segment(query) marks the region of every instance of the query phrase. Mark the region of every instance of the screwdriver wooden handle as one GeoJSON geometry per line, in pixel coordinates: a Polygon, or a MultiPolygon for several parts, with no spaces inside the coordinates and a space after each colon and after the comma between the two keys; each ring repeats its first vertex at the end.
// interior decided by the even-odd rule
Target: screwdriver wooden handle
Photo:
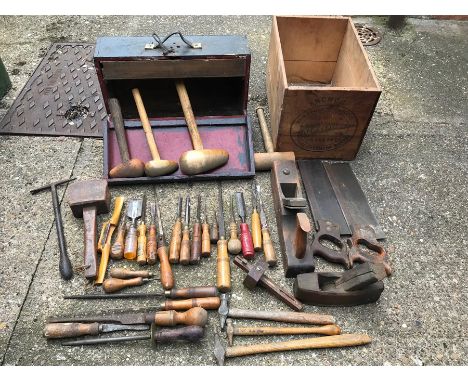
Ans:
{"type": "Polygon", "coordinates": [[[242,248],[240,240],[238,239],[237,226],[237,225],[233,220],[230,224],[230,237],[228,241],[228,252],[235,255],[239,254],[242,248]]]}
{"type": "Polygon", "coordinates": [[[154,225],[150,225],[148,232],[147,249],[147,262],[149,265],[153,265],[156,263],[157,259],[157,242],[156,233],[157,235],[156,226],[154,225]]]}
{"type": "Polygon", "coordinates": [[[115,260],[119,260],[123,258],[124,254],[124,248],[125,238],[126,228],[125,224],[122,224],[118,229],[116,238],[111,248],[110,257],[115,260]]]}
{"type": "Polygon", "coordinates": [[[147,246],[146,229],[146,225],[143,223],[138,226],[138,228],[137,253],[137,263],[141,265],[146,265],[147,261],[147,246]]]}
{"type": "Polygon", "coordinates": [[[240,223],[240,238],[242,249],[242,253],[245,259],[251,259],[253,258],[255,253],[251,234],[250,233],[249,227],[247,223],[240,223]]]}
{"type": "Polygon", "coordinates": [[[218,291],[216,287],[212,286],[203,286],[199,287],[195,287],[176,289],[168,290],[164,293],[166,298],[175,299],[185,299],[205,297],[214,297],[218,296],[218,291]]]}
{"type": "Polygon", "coordinates": [[[197,326],[184,326],[179,328],[169,329],[162,329],[154,332],[152,336],[153,342],[157,344],[160,343],[165,343],[177,341],[187,341],[192,342],[199,341],[203,337],[204,331],[203,327],[197,326]]]}
{"type": "Polygon", "coordinates": [[[264,228],[262,229],[263,249],[265,260],[269,266],[275,266],[277,263],[277,259],[268,228],[264,228]]]}
{"type": "Polygon", "coordinates": [[[114,278],[121,279],[126,279],[133,278],[137,277],[146,278],[152,277],[152,273],[146,270],[142,270],[136,271],[130,270],[123,268],[114,268],[110,270],[110,276],[114,278]]]}
{"type": "Polygon", "coordinates": [[[308,338],[304,339],[280,342],[277,342],[262,344],[239,346],[230,347],[226,348],[225,356],[226,358],[272,352],[309,349],[330,348],[365,345],[371,342],[371,338],[365,334],[344,334],[340,335],[308,338]]]}
{"type": "Polygon", "coordinates": [[[141,277],[135,277],[137,278],[128,279],[124,280],[124,279],[109,278],[105,280],[104,281],[102,285],[103,289],[106,293],[112,293],[120,290],[127,287],[133,286],[137,286],[141,285],[145,282],[143,278],[141,277]]]}
{"type": "Polygon", "coordinates": [[[131,225],[127,233],[125,244],[124,257],[129,260],[133,260],[136,258],[137,254],[137,228],[132,225],[131,225]]]}
{"type": "Polygon", "coordinates": [[[43,334],[45,338],[65,338],[82,336],[89,335],[99,335],[99,323],[91,323],[87,324],[83,323],[49,323],[45,326],[43,334]]]}
{"type": "Polygon", "coordinates": [[[207,223],[203,223],[202,226],[202,246],[201,253],[202,257],[209,257],[211,254],[211,248],[210,233],[209,224],[207,223]]]}
{"type": "Polygon", "coordinates": [[[179,324],[188,325],[195,325],[203,327],[207,324],[208,314],[206,310],[200,307],[195,307],[183,312],[178,312],[174,310],[164,311],[157,312],[154,317],[154,323],[159,326],[174,326],[179,324]]]}
{"type": "Polygon", "coordinates": [[[183,265],[188,265],[190,261],[190,235],[188,227],[184,227],[181,244],[180,250],[179,263],[183,265]]]}
{"type": "Polygon", "coordinates": [[[215,220],[211,226],[210,237],[211,244],[217,244],[217,243],[219,239],[219,229],[217,220],[215,220]]]}
{"type": "Polygon", "coordinates": [[[217,287],[220,292],[223,293],[229,292],[231,289],[231,278],[230,265],[229,258],[227,250],[227,241],[223,239],[218,241],[217,246],[217,287]]]}
{"type": "Polygon", "coordinates": [[[252,238],[254,250],[255,252],[261,251],[262,247],[262,234],[260,221],[260,217],[257,211],[255,209],[252,214],[251,220],[252,230],[252,238]]]}
{"type": "Polygon", "coordinates": [[[182,300],[167,300],[160,305],[163,310],[187,310],[194,307],[200,307],[205,309],[210,310],[218,309],[220,305],[220,297],[207,297],[203,298],[197,298],[182,300]]]}
{"type": "Polygon", "coordinates": [[[202,249],[201,246],[202,242],[201,241],[201,226],[198,222],[193,225],[192,239],[191,246],[191,251],[189,263],[193,265],[195,264],[199,264],[201,256],[202,249]]]}
{"type": "Polygon", "coordinates": [[[159,259],[160,263],[160,276],[162,287],[166,290],[172,289],[174,286],[174,279],[170,263],[169,262],[167,251],[167,246],[163,244],[158,247],[157,251],[157,255],[159,259]]]}
{"type": "Polygon", "coordinates": [[[179,262],[180,249],[181,245],[182,235],[182,223],[180,219],[177,219],[175,223],[173,228],[170,242],[169,253],[169,259],[170,263],[174,264],[179,262]]]}

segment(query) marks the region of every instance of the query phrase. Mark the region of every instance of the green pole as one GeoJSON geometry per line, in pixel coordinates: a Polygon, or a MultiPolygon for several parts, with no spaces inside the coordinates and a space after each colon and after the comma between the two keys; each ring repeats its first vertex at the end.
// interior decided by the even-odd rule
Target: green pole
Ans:
{"type": "Polygon", "coordinates": [[[6,94],[11,87],[11,82],[5,67],[0,57],[0,99],[6,94]]]}

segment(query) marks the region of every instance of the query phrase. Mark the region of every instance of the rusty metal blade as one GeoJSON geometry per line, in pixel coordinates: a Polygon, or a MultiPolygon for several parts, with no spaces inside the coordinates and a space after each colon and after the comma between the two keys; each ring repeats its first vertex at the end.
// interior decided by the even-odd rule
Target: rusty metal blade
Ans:
{"type": "Polygon", "coordinates": [[[83,323],[90,322],[101,322],[121,324],[146,324],[146,318],[148,313],[135,312],[137,313],[120,313],[104,315],[77,316],[71,317],[52,317],[47,319],[47,322],[51,323],[68,322],[79,322],[83,323]]]}

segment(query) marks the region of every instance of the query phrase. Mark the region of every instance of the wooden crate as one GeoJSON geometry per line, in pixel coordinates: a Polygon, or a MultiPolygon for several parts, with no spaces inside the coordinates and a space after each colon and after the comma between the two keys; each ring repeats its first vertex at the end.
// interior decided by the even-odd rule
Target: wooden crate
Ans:
{"type": "Polygon", "coordinates": [[[269,50],[267,76],[267,90],[271,119],[272,136],[276,151],[294,151],[297,158],[315,158],[351,160],[356,156],[380,96],[381,90],[365,51],[350,17],[341,17],[275,16],[273,20],[269,50]]]}

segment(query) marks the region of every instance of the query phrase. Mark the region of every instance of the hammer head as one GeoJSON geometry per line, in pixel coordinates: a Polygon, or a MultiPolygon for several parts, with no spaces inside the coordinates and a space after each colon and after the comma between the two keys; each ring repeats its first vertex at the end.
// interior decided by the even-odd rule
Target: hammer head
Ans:
{"type": "Polygon", "coordinates": [[[222,345],[218,335],[216,334],[215,333],[215,338],[214,355],[217,361],[218,365],[222,366],[224,365],[225,355],[225,350],[222,345]]]}
{"type": "Polygon", "coordinates": [[[83,215],[83,208],[87,206],[95,206],[97,214],[100,214],[109,212],[110,202],[110,195],[107,183],[107,181],[99,179],[100,180],[87,180],[73,183],[69,188],[68,193],[68,202],[74,216],[80,219],[83,215]]]}
{"type": "Polygon", "coordinates": [[[228,302],[229,298],[229,294],[225,293],[221,293],[219,297],[221,301],[220,305],[218,309],[218,313],[220,318],[220,322],[221,330],[225,330],[224,329],[229,311],[228,302]]]}

